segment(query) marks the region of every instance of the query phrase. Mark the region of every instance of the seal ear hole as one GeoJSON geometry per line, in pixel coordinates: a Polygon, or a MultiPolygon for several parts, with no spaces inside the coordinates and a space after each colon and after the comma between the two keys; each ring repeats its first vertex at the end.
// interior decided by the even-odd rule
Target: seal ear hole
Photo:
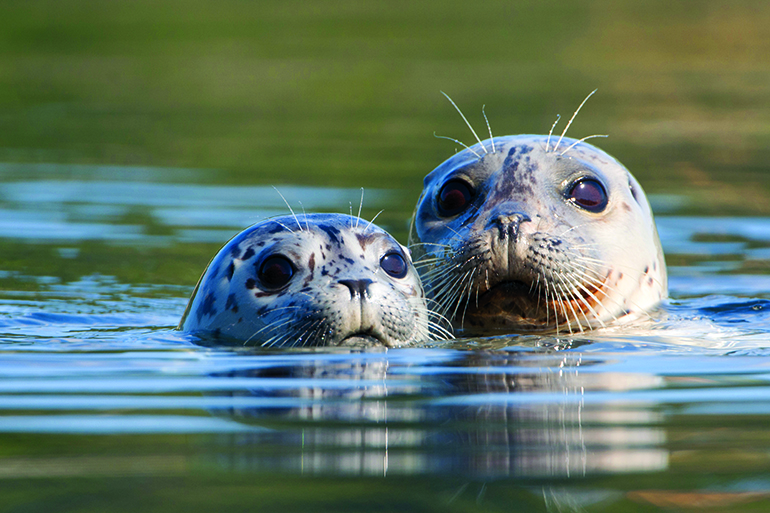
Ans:
{"type": "Polygon", "coordinates": [[[470,204],[473,197],[473,189],[466,181],[459,179],[452,179],[445,183],[440,190],[437,199],[437,206],[439,215],[443,217],[449,217],[460,213],[467,209],[470,204]]]}
{"type": "Polygon", "coordinates": [[[384,255],[380,260],[380,266],[388,275],[394,278],[400,279],[406,276],[408,269],[407,263],[405,257],[401,253],[393,251],[384,255]]]}
{"type": "Polygon", "coordinates": [[[602,183],[596,179],[592,178],[581,178],[574,183],[568,190],[567,195],[567,199],[579,207],[590,212],[595,213],[603,211],[606,207],[608,203],[608,198],[606,190],[602,183]]]}
{"type": "Polygon", "coordinates": [[[291,261],[286,257],[282,255],[272,255],[263,260],[259,266],[257,272],[257,276],[263,288],[270,290],[276,290],[285,286],[291,279],[295,272],[295,268],[291,261]]]}

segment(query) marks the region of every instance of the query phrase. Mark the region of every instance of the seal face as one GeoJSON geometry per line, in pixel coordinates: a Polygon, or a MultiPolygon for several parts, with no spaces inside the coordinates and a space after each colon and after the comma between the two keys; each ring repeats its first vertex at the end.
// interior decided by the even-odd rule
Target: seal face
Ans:
{"type": "Polygon", "coordinates": [[[448,317],[456,330],[468,335],[537,331],[571,332],[600,327],[619,319],[641,314],[667,297],[667,278],[664,258],[649,204],[641,187],[624,166],[603,151],[586,143],[563,137],[564,150],[555,150],[550,136],[522,135],[491,138],[463,151],[441,164],[425,178],[423,191],[412,219],[409,244],[429,299],[436,300],[438,313],[448,317]]]}
{"type": "Polygon", "coordinates": [[[359,345],[379,344],[390,347],[428,340],[438,327],[431,322],[419,276],[412,265],[409,252],[386,232],[366,221],[351,216],[335,214],[310,214],[275,218],[256,224],[237,235],[222,248],[210,263],[194,291],[179,327],[187,332],[229,337],[248,344],[269,347],[359,345]]]}

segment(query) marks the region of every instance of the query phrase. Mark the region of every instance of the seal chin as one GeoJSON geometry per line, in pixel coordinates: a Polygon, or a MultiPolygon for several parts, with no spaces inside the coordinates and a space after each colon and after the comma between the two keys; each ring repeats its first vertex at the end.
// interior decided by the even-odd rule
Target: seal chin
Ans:
{"type": "Polygon", "coordinates": [[[340,341],[337,347],[367,347],[365,348],[377,346],[391,347],[391,344],[389,344],[377,336],[369,332],[357,332],[347,336],[340,341]]]}

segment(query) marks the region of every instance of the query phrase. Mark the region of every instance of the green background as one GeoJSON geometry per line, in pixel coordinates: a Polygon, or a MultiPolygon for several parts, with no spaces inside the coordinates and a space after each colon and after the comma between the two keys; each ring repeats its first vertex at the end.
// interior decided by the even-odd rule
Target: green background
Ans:
{"type": "Polygon", "coordinates": [[[591,90],[598,89],[571,129],[570,135],[610,134],[609,139],[593,141],[626,164],[650,192],[692,193],[699,213],[767,213],[770,101],[770,4],[763,1],[711,1],[541,0],[470,2],[256,1],[4,1],[0,7],[0,161],[81,163],[204,168],[217,170],[205,179],[219,183],[283,184],[296,183],[395,188],[407,191],[405,203],[413,203],[421,187],[420,178],[454,151],[454,143],[432,137],[434,132],[471,143],[471,134],[439,91],[452,95],[480,133],[485,131],[480,109],[484,103],[495,135],[547,132],[558,113],[564,121],[591,90]]]}

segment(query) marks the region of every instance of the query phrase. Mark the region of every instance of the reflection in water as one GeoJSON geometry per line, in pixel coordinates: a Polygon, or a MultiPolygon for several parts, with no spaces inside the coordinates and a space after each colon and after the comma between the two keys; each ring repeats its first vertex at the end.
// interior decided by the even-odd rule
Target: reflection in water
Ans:
{"type": "MultiPolygon", "coordinates": [[[[582,373],[581,367],[600,364],[570,352],[547,354],[535,359],[525,352],[458,352],[451,359],[416,369],[387,359],[353,358],[330,365],[328,361],[306,360],[298,365],[234,371],[228,377],[287,379],[300,386],[275,389],[269,397],[307,399],[307,405],[284,408],[247,408],[229,411],[229,416],[240,421],[274,428],[271,434],[234,434],[229,443],[241,445],[279,445],[285,447],[278,458],[253,454],[247,463],[254,468],[279,468],[285,471],[318,474],[334,473],[364,475],[458,473],[480,477],[521,476],[577,477],[600,473],[638,472],[664,469],[668,462],[665,431],[659,427],[662,416],[649,405],[623,403],[623,391],[661,387],[662,378],[644,374],[582,373]],[[619,392],[620,401],[585,405],[584,396],[599,391],[619,392]]],[[[264,390],[240,393],[265,395],[264,390]]]]}
{"type": "MultiPolygon", "coordinates": [[[[0,475],[24,500],[39,496],[43,479],[80,497],[92,497],[95,482],[102,487],[103,504],[132,499],[147,475],[185,512],[232,497],[239,504],[254,504],[254,488],[264,488],[263,498],[278,498],[272,511],[308,511],[327,501],[330,511],[357,511],[350,498],[353,489],[382,510],[405,511],[403,503],[435,505],[434,510],[472,511],[495,503],[497,510],[604,511],[699,504],[717,509],[770,498],[770,438],[766,426],[770,415],[768,281],[770,220],[761,218],[656,217],[671,270],[672,302],[640,325],[597,331],[565,341],[536,337],[491,338],[363,354],[330,350],[266,352],[244,348],[207,347],[174,330],[200,271],[214,250],[195,243],[227,240],[239,227],[287,210],[273,188],[188,185],[155,179],[139,186],[135,171],[62,179],[56,172],[28,177],[23,169],[0,186],[0,239],[6,241],[0,273],[0,435],[6,455],[0,462],[0,475]]],[[[359,199],[359,189],[281,189],[292,205],[336,212],[359,199]]],[[[392,193],[367,190],[365,207],[393,209],[392,193]]],[[[146,495],[136,494],[136,510],[144,510],[146,495]]],[[[395,211],[393,219],[407,219],[408,211],[395,211]]]]}

